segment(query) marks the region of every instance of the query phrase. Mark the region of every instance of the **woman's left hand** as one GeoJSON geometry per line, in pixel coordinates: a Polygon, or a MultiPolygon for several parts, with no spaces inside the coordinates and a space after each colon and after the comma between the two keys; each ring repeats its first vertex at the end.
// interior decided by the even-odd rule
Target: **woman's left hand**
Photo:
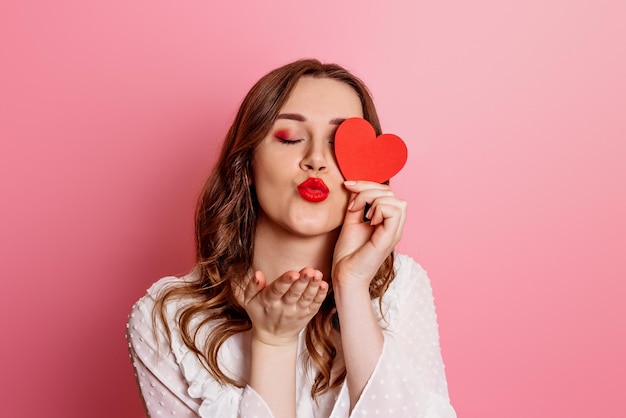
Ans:
{"type": "Polygon", "coordinates": [[[388,185],[364,181],[348,181],[343,184],[352,194],[341,232],[335,247],[334,253],[332,277],[334,285],[353,286],[369,288],[369,283],[385,259],[392,251],[401,238],[406,217],[407,202],[396,197],[388,185]],[[367,213],[363,213],[367,203],[369,204],[367,213]],[[363,220],[364,214],[369,222],[363,220]]]}

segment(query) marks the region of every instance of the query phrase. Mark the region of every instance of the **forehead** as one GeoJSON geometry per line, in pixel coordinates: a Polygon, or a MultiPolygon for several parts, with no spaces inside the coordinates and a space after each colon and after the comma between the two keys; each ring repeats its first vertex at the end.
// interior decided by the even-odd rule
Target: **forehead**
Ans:
{"type": "Polygon", "coordinates": [[[363,117],[363,112],[360,98],[354,89],[349,85],[340,81],[328,78],[317,78],[306,76],[299,79],[280,111],[282,113],[302,113],[308,118],[334,118],[363,117]]]}

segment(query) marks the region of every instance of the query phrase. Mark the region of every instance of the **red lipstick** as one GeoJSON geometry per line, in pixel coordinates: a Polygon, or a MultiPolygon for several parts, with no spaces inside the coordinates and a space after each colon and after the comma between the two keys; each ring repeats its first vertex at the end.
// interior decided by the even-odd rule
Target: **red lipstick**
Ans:
{"type": "Polygon", "coordinates": [[[310,177],[298,186],[298,191],[302,198],[308,201],[313,202],[320,202],[324,200],[328,197],[330,191],[323,181],[318,178],[310,177]]]}

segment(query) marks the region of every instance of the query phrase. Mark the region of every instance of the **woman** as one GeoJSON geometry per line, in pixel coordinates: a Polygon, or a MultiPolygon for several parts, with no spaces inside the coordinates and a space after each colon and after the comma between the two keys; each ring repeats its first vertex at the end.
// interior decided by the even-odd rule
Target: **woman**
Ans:
{"type": "Polygon", "coordinates": [[[382,133],[370,93],[361,81],[337,65],[326,65],[314,60],[301,60],[274,70],[257,82],[244,100],[224,142],[220,157],[199,199],[196,217],[197,265],[190,274],[182,278],[166,277],[153,285],[130,313],[128,335],[131,357],[148,414],[212,417],[334,417],[363,416],[394,417],[455,417],[449,402],[430,286],[426,273],[410,257],[394,254],[393,249],[401,237],[406,214],[406,203],[394,195],[388,185],[361,181],[344,182],[334,157],[333,140],[337,124],[350,117],[363,117],[382,133]]]}

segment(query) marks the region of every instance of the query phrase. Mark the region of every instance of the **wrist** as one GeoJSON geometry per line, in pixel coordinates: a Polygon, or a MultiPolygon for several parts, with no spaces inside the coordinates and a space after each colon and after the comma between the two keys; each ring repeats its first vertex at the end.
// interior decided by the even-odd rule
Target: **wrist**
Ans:
{"type": "Polygon", "coordinates": [[[333,284],[333,291],[335,303],[337,308],[340,313],[347,309],[356,309],[362,312],[362,309],[366,309],[371,306],[371,299],[369,291],[369,283],[365,284],[361,283],[352,283],[338,282],[333,284]]]}
{"type": "Polygon", "coordinates": [[[348,276],[336,275],[338,276],[333,276],[332,283],[333,292],[336,297],[334,298],[348,296],[352,297],[356,295],[366,296],[369,300],[369,289],[370,281],[365,278],[356,278],[348,276]]]}
{"type": "Polygon", "coordinates": [[[298,334],[292,335],[277,335],[266,332],[260,331],[253,328],[251,334],[251,338],[252,344],[254,344],[265,347],[281,348],[290,349],[296,347],[297,349],[298,341],[298,334]]]}
{"type": "Polygon", "coordinates": [[[355,268],[347,268],[344,265],[340,266],[333,266],[332,276],[333,292],[342,291],[351,293],[354,292],[364,292],[369,293],[369,285],[374,276],[373,274],[366,273],[363,269],[355,268]]]}

